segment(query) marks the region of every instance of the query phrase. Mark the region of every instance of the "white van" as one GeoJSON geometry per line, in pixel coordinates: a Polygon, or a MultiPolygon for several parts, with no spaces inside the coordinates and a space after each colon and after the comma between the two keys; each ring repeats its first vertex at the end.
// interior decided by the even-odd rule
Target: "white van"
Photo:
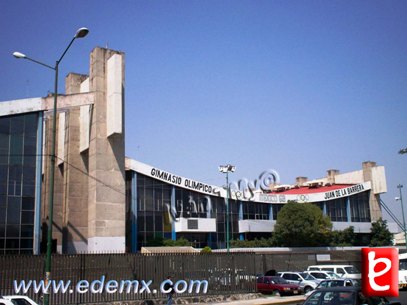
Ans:
{"type": "Polygon", "coordinates": [[[312,265],[307,268],[307,271],[319,270],[324,271],[331,271],[337,274],[342,278],[357,279],[361,279],[361,274],[359,270],[355,267],[352,265],[312,265]]]}

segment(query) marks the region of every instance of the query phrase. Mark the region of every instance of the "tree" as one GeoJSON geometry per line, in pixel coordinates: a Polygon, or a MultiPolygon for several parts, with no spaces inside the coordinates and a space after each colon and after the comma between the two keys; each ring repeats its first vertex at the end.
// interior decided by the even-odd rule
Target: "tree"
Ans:
{"type": "Polygon", "coordinates": [[[356,245],[356,239],[357,241],[356,235],[354,232],[354,228],[355,227],[351,226],[341,231],[332,231],[331,236],[331,246],[352,246],[356,245]]]}
{"type": "Polygon", "coordinates": [[[370,246],[375,247],[385,246],[389,246],[393,245],[393,235],[388,229],[387,225],[387,221],[380,218],[377,222],[373,222],[372,224],[371,231],[371,237],[370,246]]]}
{"type": "Polygon", "coordinates": [[[328,216],[324,216],[321,209],[315,205],[307,203],[300,203],[289,201],[280,211],[278,214],[273,237],[273,243],[277,246],[287,246],[291,247],[296,246],[320,246],[328,244],[332,226],[332,224],[328,216]]]}

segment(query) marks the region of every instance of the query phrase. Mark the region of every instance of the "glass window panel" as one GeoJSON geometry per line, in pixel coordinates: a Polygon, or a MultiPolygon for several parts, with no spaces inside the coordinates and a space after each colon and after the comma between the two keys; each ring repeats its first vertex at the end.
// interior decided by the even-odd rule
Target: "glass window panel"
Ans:
{"type": "Polygon", "coordinates": [[[9,134],[10,132],[10,118],[8,117],[1,117],[0,120],[0,133],[3,134],[9,134]]]}
{"type": "Polygon", "coordinates": [[[21,239],[21,243],[20,246],[22,249],[33,248],[33,239],[21,239]]]}
{"type": "Polygon", "coordinates": [[[14,165],[18,165],[22,164],[23,156],[23,135],[11,134],[10,149],[10,164],[14,165]]]}
{"type": "Polygon", "coordinates": [[[9,156],[8,149],[2,149],[0,146],[0,166],[3,165],[8,165],[9,161],[9,156]]]}
{"type": "Polygon", "coordinates": [[[8,170],[8,164],[6,165],[0,165],[0,182],[5,183],[7,182],[8,170]]]}
{"type": "Polygon", "coordinates": [[[20,197],[8,197],[7,216],[7,223],[10,224],[19,224],[20,222],[20,197]]]}
{"type": "Polygon", "coordinates": [[[23,211],[21,214],[21,223],[24,224],[33,224],[34,222],[34,212],[32,211],[23,211]]]}
{"type": "Polygon", "coordinates": [[[25,121],[24,128],[24,132],[26,136],[35,137],[36,135],[37,130],[38,114],[36,113],[29,113],[31,114],[26,114],[24,117],[25,121]]]}
{"type": "Polygon", "coordinates": [[[22,197],[22,210],[34,210],[35,204],[35,198],[33,197],[22,197]]]}
{"type": "MultiPolygon", "coordinates": [[[[1,238],[0,239],[0,249],[4,249],[5,245],[5,239],[1,238]]],[[[1,254],[3,254],[3,252],[0,253],[1,254]]]]}
{"type": "Polygon", "coordinates": [[[7,225],[6,230],[6,237],[19,237],[20,235],[20,226],[18,225],[7,225]]]}
{"type": "Polygon", "coordinates": [[[160,212],[160,215],[156,215],[155,218],[155,232],[160,232],[160,234],[163,230],[163,225],[162,216],[160,212]]]}
{"type": "Polygon", "coordinates": [[[28,184],[24,183],[23,185],[23,189],[22,194],[24,196],[31,196],[35,195],[35,185],[33,184],[28,184]]]}
{"type": "Polygon", "coordinates": [[[10,121],[11,125],[10,133],[13,134],[23,134],[24,130],[24,116],[23,116],[17,115],[19,116],[13,116],[10,121]]]}
{"type": "Polygon", "coordinates": [[[21,237],[33,237],[34,233],[34,226],[32,225],[22,225],[21,228],[21,237]]]}
{"type": "Polygon", "coordinates": [[[13,249],[18,249],[19,247],[19,239],[6,239],[6,248],[13,249]]]}
{"type": "Polygon", "coordinates": [[[1,180],[0,183],[0,195],[7,195],[7,184],[5,183],[1,183],[1,180]]]}
{"type": "Polygon", "coordinates": [[[6,227],[5,225],[0,225],[0,238],[1,238],[5,237],[6,227]]]}
{"type": "Polygon", "coordinates": [[[6,218],[6,210],[5,206],[0,206],[0,225],[5,224],[6,218]]]}
{"type": "Polygon", "coordinates": [[[154,219],[152,215],[146,215],[145,219],[146,231],[150,231],[150,232],[154,231],[154,219]]]}

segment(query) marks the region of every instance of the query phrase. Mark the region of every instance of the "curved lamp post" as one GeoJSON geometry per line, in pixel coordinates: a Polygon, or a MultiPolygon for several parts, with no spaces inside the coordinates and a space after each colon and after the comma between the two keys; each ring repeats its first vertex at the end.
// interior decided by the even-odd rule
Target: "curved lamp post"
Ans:
{"type": "MultiPolygon", "coordinates": [[[[48,200],[49,208],[47,240],[47,249],[45,267],[45,280],[47,284],[51,277],[51,264],[52,242],[53,211],[54,189],[54,177],[55,161],[56,139],[56,120],[57,108],[58,86],[58,68],[61,61],[73,43],[77,38],[82,38],[86,36],[89,32],[88,28],[83,27],[78,29],[75,35],[70,42],[58,60],[56,62],[54,67],[31,58],[22,53],[18,52],[14,52],[13,56],[19,59],[25,59],[41,65],[46,67],[55,71],[54,92],[53,114],[52,129],[52,136],[50,160],[49,175],[49,193],[48,200]]],[[[49,305],[49,290],[44,299],[44,305],[49,305]]]]}
{"type": "Polygon", "coordinates": [[[228,175],[229,172],[234,172],[236,168],[235,166],[228,164],[226,165],[220,165],[219,167],[219,171],[226,174],[226,243],[227,253],[229,253],[230,249],[229,226],[229,194],[230,190],[229,186],[228,175]]]}

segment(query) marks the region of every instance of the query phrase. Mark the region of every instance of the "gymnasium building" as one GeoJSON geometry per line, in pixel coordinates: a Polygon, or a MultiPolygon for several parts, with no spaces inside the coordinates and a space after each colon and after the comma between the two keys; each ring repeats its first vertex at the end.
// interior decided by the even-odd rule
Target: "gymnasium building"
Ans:
{"type": "MultiPolygon", "coordinates": [[[[334,229],[339,230],[352,226],[357,234],[370,233],[371,223],[382,217],[380,195],[386,191],[385,169],[374,162],[364,162],[360,169],[345,174],[331,169],[323,179],[311,180],[299,176],[293,185],[279,185],[271,182],[266,189],[253,187],[254,183],[230,187],[228,191],[224,187],[211,185],[172,173],[169,169],[160,169],[125,156],[125,141],[124,118],[125,58],[122,52],[97,47],[91,52],[89,75],[70,73],[65,78],[65,93],[58,96],[56,143],[55,187],[54,192],[53,225],[54,251],[61,253],[98,252],[136,252],[156,238],[176,239],[183,237],[199,248],[207,245],[215,249],[226,248],[226,197],[229,203],[230,239],[251,239],[271,236],[274,228],[279,210],[289,201],[315,204],[332,220],[334,229]]],[[[49,173],[52,131],[53,95],[45,97],[0,102],[0,253],[40,253],[46,242],[48,211],[49,173]]],[[[393,232],[397,229],[390,224],[393,232]]]]}

